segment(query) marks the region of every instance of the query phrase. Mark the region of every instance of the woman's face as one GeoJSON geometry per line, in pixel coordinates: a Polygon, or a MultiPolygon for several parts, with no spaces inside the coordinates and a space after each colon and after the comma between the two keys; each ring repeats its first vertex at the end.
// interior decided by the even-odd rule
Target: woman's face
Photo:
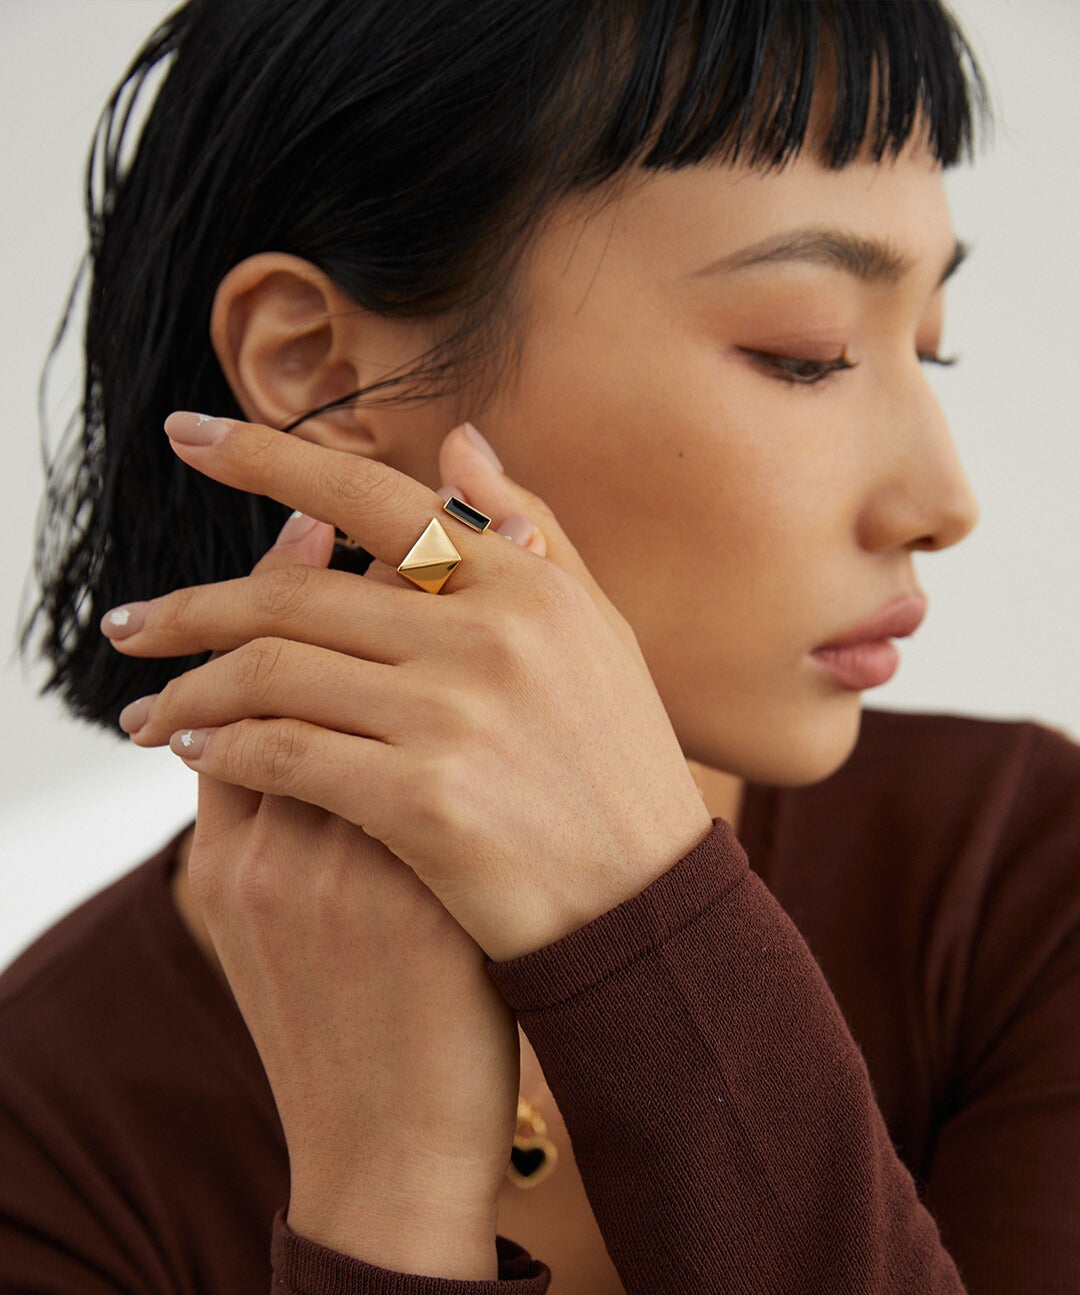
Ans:
{"type": "Polygon", "coordinates": [[[755,174],[712,164],[650,174],[606,209],[567,200],[541,235],[526,271],[527,330],[520,368],[484,407],[459,407],[489,438],[511,476],[547,500],[599,582],[633,627],[688,758],[762,781],[799,785],[826,777],[846,759],[857,737],[862,694],[836,683],[807,653],[905,593],[920,593],[912,552],[954,545],[975,526],[978,509],[920,357],[938,354],[943,328],[943,283],[956,249],[939,167],[915,145],[893,162],[863,160],[833,172],[805,153],[779,173],[755,174]],[[757,258],[753,249],[798,235],[803,250],[757,258]],[[827,372],[841,355],[853,368],[827,372]],[[795,381],[825,372],[814,385],[795,381]]]}

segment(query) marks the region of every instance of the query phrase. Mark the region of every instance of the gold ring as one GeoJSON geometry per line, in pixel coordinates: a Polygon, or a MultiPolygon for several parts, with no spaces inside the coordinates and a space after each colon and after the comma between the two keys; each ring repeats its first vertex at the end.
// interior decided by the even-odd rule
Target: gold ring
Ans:
{"type": "MultiPolygon", "coordinates": [[[[397,569],[399,574],[424,591],[437,594],[461,561],[461,556],[447,534],[439,519],[434,517],[413,545],[397,569]]],[[[476,531],[482,533],[491,525],[491,519],[462,500],[452,496],[443,504],[443,510],[476,531]]]]}

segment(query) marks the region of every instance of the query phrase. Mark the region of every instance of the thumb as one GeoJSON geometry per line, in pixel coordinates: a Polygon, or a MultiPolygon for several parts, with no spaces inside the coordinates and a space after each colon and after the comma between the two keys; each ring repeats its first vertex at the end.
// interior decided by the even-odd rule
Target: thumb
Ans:
{"type": "MultiPolygon", "coordinates": [[[[286,521],[274,544],[253,567],[252,574],[270,571],[294,565],[326,566],[332,554],[335,536],[334,525],[319,522],[295,511],[286,521]]],[[[263,798],[261,793],[222,782],[200,773],[198,777],[198,796],[195,835],[200,843],[234,830],[237,824],[254,816],[263,798]]],[[[225,653],[216,652],[208,659],[213,660],[225,653]]]]}
{"type": "Polygon", "coordinates": [[[600,587],[548,505],[540,498],[506,474],[493,449],[473,425],[466,422],[446,435],[440,449],[439,460],[441,480],[449,484],[440,488],[439,493],[445,496],[452,490],[460,493],[465,501],[491,517],[493,526],[497,531],[509,517],[522,516],[539,528],[540,536],[532,538],[526,546],[570,574],[583,586],[598,609],[647,674],[648,669],[633,629],[600,587]]]}
{"type": "Polygon", "coordinates": [[[333,525],[320,522],[295,510],[285,522],[274,544],[259,560],[252,569],[252,574],[259,573],[296,565],[326,566],[332,554],[336,530],[333,525]]]}
{"type": "MultiPolygon", "coordinates": [[[[492,518],[492,529],[497,529],[510,515],[522,515],[537,526],[543,538],[547,559],[575,577],[588,591],[596,603],[613,622],[622,618],[599,586],[550,508],[543,500],[507,475],[498,462],[494,451],[473,425],[468,423],[455,428],[444,438],[439,455],[441,481],[462,491],[467,502],[492,518]]],[[[543,555],[542,549],[534,540],[527,546],[543,555]]]]}

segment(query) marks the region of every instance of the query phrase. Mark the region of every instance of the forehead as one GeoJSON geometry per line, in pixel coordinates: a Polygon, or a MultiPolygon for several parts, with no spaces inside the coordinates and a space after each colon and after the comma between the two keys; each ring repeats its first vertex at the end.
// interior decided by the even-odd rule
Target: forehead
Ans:
{"type": "Polygon", "coordinates": [[[765,172],[711,162],[674,170],[635,173],[603,195],[573,196],[559,204],[535,248],[534,269],[541,281],[552,276],[563,279],[623,271],[651,278],[685,275],[761,241],[813,226],[841,228],[869,239],[885,241],[928,273],[940,273],[955,243],[941,168],[922,144],[912,144],[897,157],[875,162],[865,155],[840,170],[827,168],[807,149],[778,171],[765,172]]]}

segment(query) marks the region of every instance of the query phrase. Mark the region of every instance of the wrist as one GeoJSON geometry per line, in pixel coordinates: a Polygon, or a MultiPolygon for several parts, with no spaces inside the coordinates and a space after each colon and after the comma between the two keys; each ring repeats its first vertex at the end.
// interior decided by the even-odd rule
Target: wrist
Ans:
{"type": "Polygon", "coordinates": [[[636,861],[620,866],[617,851],[607,871],[589,873],[587,886],[576,890],[567,877],[557,895],[549,895],[520,906],[518,924],[501,923],[497,936],[481,943],[486,955],[494,962],[510,961],[552,944],[640,894],[701,844],[713,830],[713,820],[700,795],[696,795],[687,813],[674,828],[658,834],[651,842],[626,852],[625,857],[636,861]],[[649,867],[643,867],[639,861],[642,857],[652,859],[649,867]]]}
{"type": "Polygon", "coordinates": [[[286,1223],[295,1233],[333,1250],[381,1268],[397,1272],[457,1280],[495,1280],[499,1274],[496,1245],[497,1211],[468,1209],[444,1197],[434,1199],[416,1192],[397,1192],[382,1186],[361,1192],[354,1188],[347,1192],[311,1191],[292,1185],[286,1223]]]}

